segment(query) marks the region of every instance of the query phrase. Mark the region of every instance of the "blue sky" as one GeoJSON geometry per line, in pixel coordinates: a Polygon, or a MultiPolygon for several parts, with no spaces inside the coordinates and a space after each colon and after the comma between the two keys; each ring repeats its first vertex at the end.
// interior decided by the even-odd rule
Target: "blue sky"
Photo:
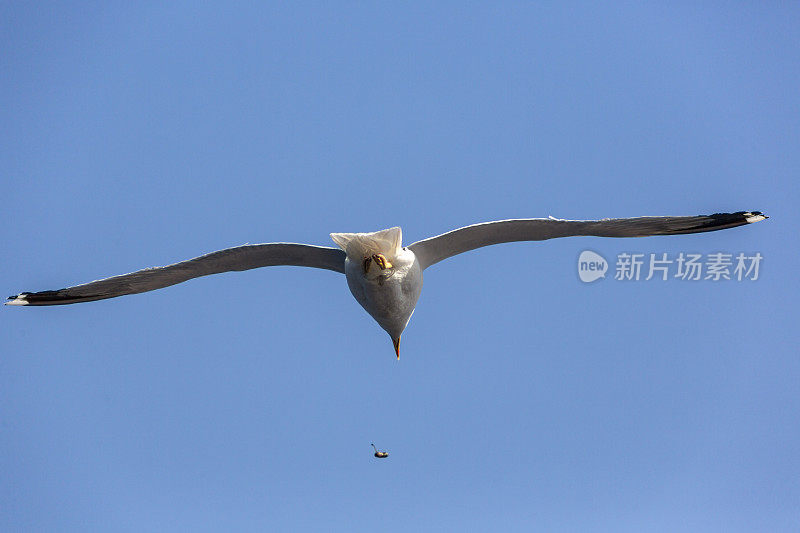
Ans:
{"type": "Polygon", "coordinates": [[[352,298],[342,275],[314,269],[274,268],[202,278],[161,291],[74,306],[2,309],[0,387],[0,529],[7,531],[792,531],[800,520],[798,275],[797,228],[800,121],[800,8],[784,3],[618,3],[602,9],[591,3],[227,3],[11,3],[0,5],[0,159],[4,202],[0,278],[7,293],[51,289],[177,261],[238,244],[279,241],[332,245],[328,233],[402,226],[406,243],[475,222],[526,217],[593,218],[764,210],[773,218],[754,226],[700,235],[624,240],[584,238],[496,246],[458,256],[431,268],[396,362],[389,338],[352,298]],[[758,281],[579,281],[575,262],[587,248],[613,261],[618,253],[761,253],[764,257],[758,281]],[[390,452],[389,460],[373,460],[370,441],[390,452]]]}

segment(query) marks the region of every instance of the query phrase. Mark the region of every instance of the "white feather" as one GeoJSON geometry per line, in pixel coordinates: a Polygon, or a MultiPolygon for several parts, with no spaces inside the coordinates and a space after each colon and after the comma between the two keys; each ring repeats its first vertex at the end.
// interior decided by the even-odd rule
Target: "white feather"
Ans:
{"type": "Polygon", "coordinates": [[[330,235],[334,242],[353,260],[358,260],[378,253],[382,254],[391,262],[402,249],[402,231],[400,227],[394,227],[387,229],[370,233],[331,233],[330,235]]]}

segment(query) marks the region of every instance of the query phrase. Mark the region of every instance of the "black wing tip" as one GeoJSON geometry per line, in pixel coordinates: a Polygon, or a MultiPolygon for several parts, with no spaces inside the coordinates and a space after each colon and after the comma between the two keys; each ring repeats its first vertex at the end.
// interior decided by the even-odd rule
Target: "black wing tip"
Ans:
{"type": "Polygon", "coordinates": [[[28,293],[18,293],[20,294],[10,296],[6,299],[8,300],[4,305],[27,305],[30,303],[27,299],[28,293]]]}
{"type": "Polygon", "coordinates": [[[42,292],[30,293],[24,292],[9,297],[5,305],[22,305],[41,306],[67,304],[102,299],[102,297],[92,296],[71,296],[63,293],[63,291],[40,291],[42,292]]]}
{"type": "Polygon", "coordinates": [[[749,212],[744,212],[743,214],[745,217],[747,223],[754,223],[771,218],[760,211],[751,211],[749,212]]]}
{"type": "Polygon", "coordinates": [[[770,218],[760,211],[737,211],[739,212],[716,213],[705,215],[700,215],[693,217],[678,217],[677,220],[667,216],[668,224],[664,231],[654,232],[650,234],[655,235],[668,235],[691,234],[715,231],[737,227],[755,223],[770,218]]]}
{"type": "Polygon", "coordinates": [[[721,229],[725,227],[734,227],[740,225],[750,224],[762,221],[770,218],[761,211],[738,211],[740,212],[728,213],[716,213],[709,215],[711,227],[717,227],[721,229]]]}

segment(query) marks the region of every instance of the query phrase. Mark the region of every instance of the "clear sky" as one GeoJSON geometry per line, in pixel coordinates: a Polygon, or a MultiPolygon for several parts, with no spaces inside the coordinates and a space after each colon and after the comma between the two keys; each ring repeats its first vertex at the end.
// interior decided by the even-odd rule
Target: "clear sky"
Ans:
{"type": "Polygon", "coordinates": [[[510,217],[594,218],[764,210],[773,218],[753,226],[699,235],[623,240],[584,238],[495,246],[455,257],[426,270],[424,289],[396,362],[390,339],[350,296],[343,275],[323,270],[280,267],[201,278],[157,292],[72,306],[0,309],[0,527],[2,531],[796,531],[800,522],[800,370],[798,322],[798,173],[800,169],[800,7],[789,2],[618,3],[602,9],[591,3],[454,2],[377,4],[349,2],[278,3],[4,2],[0,7],[0,172],[2,199],[0,280],[6,293],[51,289],[174,262],[238,244],[279,241],[333,245],[327,234],[402,226],[406,244],[467,224],[510,217]],[[759,280],[579,281],[576,258],[588,248],[614,264],[619,253],[761,253],[759,280]],[[391,453],[387,460],[373,459],[370,441],[391,453]]]}

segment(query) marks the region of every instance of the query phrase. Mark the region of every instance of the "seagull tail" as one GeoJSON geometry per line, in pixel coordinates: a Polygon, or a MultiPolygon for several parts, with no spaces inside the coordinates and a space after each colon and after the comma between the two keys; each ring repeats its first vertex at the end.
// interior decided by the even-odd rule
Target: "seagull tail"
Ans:
{"type": "Polygon", "coordinates": [[[370,256],[377,253],[383,254],[392,260],[401,249],[402,245],[402,231],[400,227],[391,228],[371,233],[330,233],[331,237],[338,246],[347,253],[348,257],[358,259],[370,256]]]}

